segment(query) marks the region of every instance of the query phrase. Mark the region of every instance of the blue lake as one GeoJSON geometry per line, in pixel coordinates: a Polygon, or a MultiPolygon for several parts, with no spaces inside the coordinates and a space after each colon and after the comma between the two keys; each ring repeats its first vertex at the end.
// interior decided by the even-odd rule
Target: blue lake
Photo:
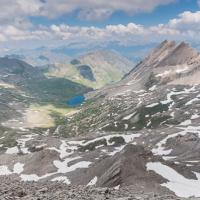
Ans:
{"type": "Polygon", "coordinates": [[[83,95],[78,95],[76,96],[75,96],[72,98],[68,100],[67,99],[67,103],[66,101],[67,105],[71,106],[75,107],[73,106],[78,106],[82,104],[83,102],[84,104],[85,98],[83,95]]]}

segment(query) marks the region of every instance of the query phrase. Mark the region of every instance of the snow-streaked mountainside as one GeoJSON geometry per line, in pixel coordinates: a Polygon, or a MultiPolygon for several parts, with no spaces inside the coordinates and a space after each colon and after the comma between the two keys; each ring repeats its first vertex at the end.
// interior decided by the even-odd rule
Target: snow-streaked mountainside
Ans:
{"type": "MultiPolygon", "coordinates": [[[[0,181],[6,181],[5,175],[11,180],[15,180],[19,186],[24,182],[28,182],[30,187],[37,188],[42,184],[48,187],[53,184],[67,184],[69,188],[75,186],[77,192],[79,186],[83,185],[89,189],[102,192],[102,186],[104,196],[98,199],[196,199],[200,198],[200,126],[200,86],[198,76],[200,64],[198,52],[185,43],[178,44],[170,41],[164,41],[147,57],[127,74],[118,82],[87,94],[87,100],[80,106],[71,108],[63,105],[58,106],[50,102],[35,103],[33,94],[22,93],[14,88],[2,86],[0,104],[2,108],[0,112],[0,120],[1,124],[0,135],[0,181]],[[109,196],[113,191],[120,196],[109,196]],[[4,116],[6,110],[8,114],[4,116]],[[113,189],[104,189],[108,187],[113,189]]],[[[71,65],[76,66],[81,73],[92,81],[96,78],[87,67],[79,67],[86,64],[86,58],[92,62],[92,54],[88,54],[83,62],[82,58],[71,61],[71,65]]],[[[90,62],[90,66],[98,64],[101,55],[93,64],[90,62]]],[[[104,61],[110,63],[107,59],[105,55],[104,61]]],[[[4,191],[3,196],[9,195],[4,191]]],[[[43,192],[49,193],[48,189],[43,192]]]]}
{"type": "Polygon", "coordinates": [[[72,59],[70,63],[60,64],[56,64],[50,67],[47,73],[48,76],[63,77],[67,78],[71,80],[85,85],[91,87],[96,88],[100,88],[108,84],[121,80],[123,76],[131,70],[132,70],[134,66],[133,62],[129,61],[127,58],[123,57],[117,53],[110,51],[101,50],[83,55],[76,59],[72,59]],[[81,68],[85,68],[84,70],[84,74],[81,73],[81,68]]]}
{"type": "Polygon", "coordinates": [[[126,90],[143,90],[147,89],[151,87],[155,84],[160,85],[164,84],[171,85],[169,84],[188,85],[200,84],[199,74],[200,72],[200,54],[196,50],[189,46],[189,44],[183,42],[179,44],[173,41],[168,41],[166,40],[159,45],[156,49],[152,51],[152,53],[141,62],[127,75],[118,83],[103,89],[97,92],[107,93],[115,95],[126,90]]]}

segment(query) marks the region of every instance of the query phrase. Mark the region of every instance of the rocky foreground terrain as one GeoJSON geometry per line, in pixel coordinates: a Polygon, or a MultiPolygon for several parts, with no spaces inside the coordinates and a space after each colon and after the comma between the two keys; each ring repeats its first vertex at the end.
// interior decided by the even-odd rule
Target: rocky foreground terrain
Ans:
{"type": "Polygon", "coordinates": [[[178,44],[174,42],[165,41],[118,83],[88,94],[86,102],[71,115],[67,115],[50,128],[46,127],[27,127],[23,122],[23,112],[19,115],[12,115],[12,110],[16,112],[23,109],[23,105],[19,104],[18,98],[10,98],[9,102],[4,101],[4,106],[7,102],[9,108],[5,119],[1,118],[0,153],[0,199],[107,199],[193,199],[198,199],[200,195],[200,90],[198,75],[200,70],[199,53],[188,45],[184,43],[178,44]]]}
{"type": "MultiPolygon", "coordinates": [[[[0,185],[1,189],[0,192],[1,200],[5,200],[9,199],[12,200],[18,199],[27,200],[55,200],[53,199],[60,200],[104,200],[108,199],[117,200],[161,200],[165,199],[170,200],[184,200],[184,198],[179,198],[173,195],[167,194],[162,195],[154,193],[145,193],[142,191],[132,192],[130,187],[126,187],[121,189],[119,188],[98,188],[90,186],[69,186],[65,184],[57,182],[49,182],[41,183],[31,182],[25,183],[14,179],[16,178],[0,177],[0,185]]],[[[190,200],[197,200],[197,198],[190,198],[190,200]]]]}

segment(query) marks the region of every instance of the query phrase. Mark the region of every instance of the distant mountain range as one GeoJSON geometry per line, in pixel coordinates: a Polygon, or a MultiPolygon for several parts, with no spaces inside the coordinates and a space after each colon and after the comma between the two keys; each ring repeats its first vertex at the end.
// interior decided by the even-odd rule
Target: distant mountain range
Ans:
{"type": "Polygon", "coordinates": [[[85,86],[71,81],[63,78],[49,78],[44,75],[42,70],[38,67],[34,67],[27,63],[15,58],[5,57],[0,59],[0,86],[6,88],[6,87],[10,88],[14,88],[22,91],[26,93],[34,98],[36,102],[48,102],[58,104],[65,104],[66,100],[76,95],[83,94],[92,89],[85,86]]]}
{"type": "Polygon", "coordinates": [[[90,53],[80,56],[79,58],[73,59],[68,63],[51,65],[48,70],[47,76],[58,77],[63,77],[68,79],[93,88],[100,88],[108,84],[119,81],[122,77],[132,69],[133,69],[134,65],[132,62],[118,54],[111,51],[98,51],[90,53]]]}
{"type": "Polygon", "coordinates": [[[135,64],[126,58],[122,56],[118,53],[112,51],[104,50],[95,51],[90,53],[83,54],[83,55],[75,58],[71,58],[63,53],[57,52],[44,47],[32,50],[11,51],[10,54],[7,54],[6,57],[12,59],[17,59],[22,60],[36,67],[39,67],[44,72],[47,77],[54,77],[65,78],[72,81],[82,84],[88,87],[96,88],[100,88],[108,84],[119,81],[121,78],[133,68],[135,64]]]}

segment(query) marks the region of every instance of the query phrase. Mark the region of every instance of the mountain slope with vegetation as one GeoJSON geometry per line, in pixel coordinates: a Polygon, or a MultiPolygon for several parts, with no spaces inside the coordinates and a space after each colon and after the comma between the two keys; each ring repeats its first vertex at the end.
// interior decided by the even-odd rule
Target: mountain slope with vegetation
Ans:
{"type": "Polygon", "coordinates": [[[131,61],[114,52],[109,51],[105,51],[101,50],[103,51],[99,51],[86,54],[76,59],[72,59],[70,63],[61,64],[57,64],[50,67],[47,73],[47,76],[58,77],[64,77],[71,80],[90,87],[95,88],[100,88],[104,86],[118,81],[135,66],[131,61]]]}

